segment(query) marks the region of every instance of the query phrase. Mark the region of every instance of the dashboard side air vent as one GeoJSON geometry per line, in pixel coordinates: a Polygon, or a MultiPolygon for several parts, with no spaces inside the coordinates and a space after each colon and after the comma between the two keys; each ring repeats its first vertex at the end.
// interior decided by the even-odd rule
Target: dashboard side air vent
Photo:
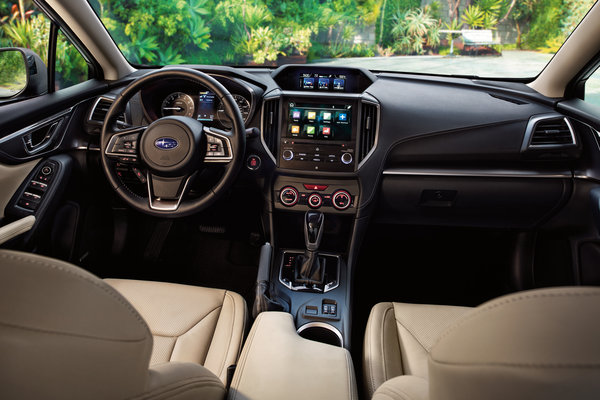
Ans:
{"type": "MultiPolygon", "coordinates": [[[[102,125],[106,116],[106,115],[114,100],[106,97],[99,97],[93,107],[89,117],[89,122],[102,125]]],[[[117,122],[118,125],[126,125],[125,117],[126,116],[122,115],[118,117],[117,122]]]]}
{"type": "Polygon", "coordinates": [[[264,101],[262,119],[262,127],[261,131],[263,143],[269,152],[274,161],[276,160],[276,153],[279,128],[279,108],[280,101],[278,97],[274,99],[268,99],[264,101]]]}
{"type": "Polygon", "coordinates": [[[548,148],[572,146],[576,145],[575,135],[572,127],[568,119],[562,116],[555,116],[553,117],[541,117],[532,119],[528,126],[529,139],[528,148],[532,149],[539,148],[548,148]]]}
{"type": "Polygon", "coordinates": [[[367,157],[375,145],[378,125],[378,106],[370,103],[366,103],[362,102],[362,111],[358,155],[359,155],[358,160],[359,163],[367,158],[367,157]]]}

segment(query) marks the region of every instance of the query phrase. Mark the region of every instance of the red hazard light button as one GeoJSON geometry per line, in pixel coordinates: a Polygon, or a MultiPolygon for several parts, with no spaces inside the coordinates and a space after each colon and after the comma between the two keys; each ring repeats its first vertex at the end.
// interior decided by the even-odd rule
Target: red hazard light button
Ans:
{"type": "Polygon", "coordinates": [[[303,185],[306,190],[317,191],[323,191],[327,189],[328,187],[328,185],[321,185],[307,184],[303,184],[303,185]]]}

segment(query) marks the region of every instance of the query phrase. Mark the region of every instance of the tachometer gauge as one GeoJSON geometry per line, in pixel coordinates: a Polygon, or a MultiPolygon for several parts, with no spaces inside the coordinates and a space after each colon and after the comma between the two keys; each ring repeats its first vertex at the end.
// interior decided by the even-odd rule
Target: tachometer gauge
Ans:
{"type": "MultiPolygon", "coordinates": [[[[233,97],[242,115],[244,122],[247,122],[251,108],[250,103],[246,98],[241,95],[233,94],[233,97]]],[[[221,102],[219,105],[217,112],[217,116],[221,124],[228,129],[232,127],[232,124],[225,111],[224,104],[221,102]]]]}
{"type": "Polygon", "coordinates": [[[175,92],[166,97],[162,103],[161,110],[162,116],[169,116],[173,115],[182,116],[193,117],[195,109],[194,101],[191,96],[182,92],[175,92]]]}

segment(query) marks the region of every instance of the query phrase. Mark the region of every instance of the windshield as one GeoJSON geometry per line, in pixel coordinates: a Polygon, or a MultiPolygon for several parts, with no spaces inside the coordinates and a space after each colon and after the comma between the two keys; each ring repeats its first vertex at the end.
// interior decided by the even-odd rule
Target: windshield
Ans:
{"type": "Polygon", "coordinates": [[[88,0],[129,62],[144,65],[191,64],[210,64],[244,66],[276,66],[284,64],[313,63],[363,67],[372,70],[509,78],[525,78],[537,76],[596,0],[283,0],[88,0]]]}

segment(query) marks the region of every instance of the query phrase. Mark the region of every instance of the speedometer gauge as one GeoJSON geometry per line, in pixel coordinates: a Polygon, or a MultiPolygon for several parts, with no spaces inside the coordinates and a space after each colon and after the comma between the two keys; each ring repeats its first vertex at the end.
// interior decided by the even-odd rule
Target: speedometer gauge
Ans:
{"type": "MultiPolygon", "coordinates": [[[[237,94],[232,95],[241,113],[244,121],[246,123],[250,113],[251,106],[249,101],[241,95],[237,94]]],[[[217,112],[217,116],[221,124],[228,129],[232,127],[232,124],[225,111],[224,103],[220,102],[217,112]]]]}
{"type": "Polygon", "coordinates": [[[168,116],[174,115],[181,116],[193,117],[195,109],[194,101],[191,96],[182,92],[175,92],[166,97],[162,103],[161,112],[163,117],[168,116]]]}

